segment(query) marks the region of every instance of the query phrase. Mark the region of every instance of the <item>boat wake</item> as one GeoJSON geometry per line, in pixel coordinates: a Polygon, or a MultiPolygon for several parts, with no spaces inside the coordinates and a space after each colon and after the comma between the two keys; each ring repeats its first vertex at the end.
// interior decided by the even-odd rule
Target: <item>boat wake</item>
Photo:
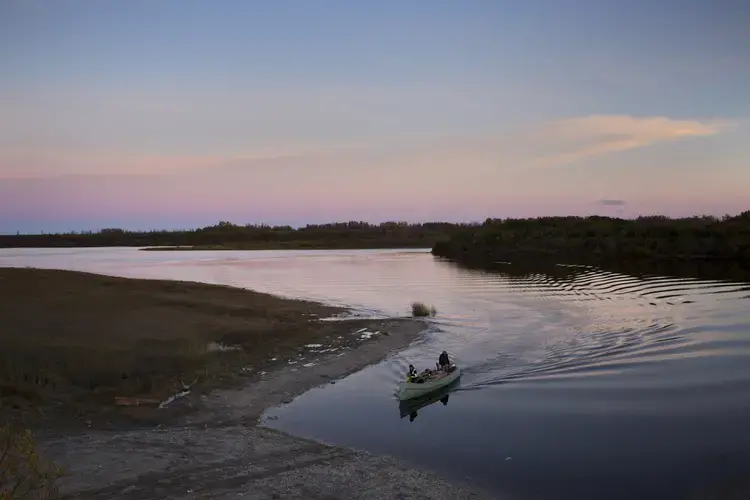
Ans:
{"type": "MultiPolygon", "coordinates": [[[[723,338],[706,331],[705,319],[717,314],[716,301],[737,301],[747,299],[748,283],[652,276],[641,277],[598,270],[590,267],[567,267],[557,275],[537,273],[520,276],[500,275],[501,287],[513,293],[506,295],[519,312],[515,315],[506,313],[497,318],[477,318],[485,322],[444,321],[440,325],[442,331],[435,336],[427,354],[435,357],[445,344],[450,354],[464,369],[460,391],[483,390],[511,382],[591,377],[616,374],[648,365],[682,358],[708,356],[722,347],[723,338]],[[688,327],[692,317],[700,317],[705,322],[699,330],[688,327]],[[520,334],[515,319],[527,322],[527,329],[520,334]]],[[[467,293],[478,293],[481,289],[473,290],[470,277],[466,282],[467,293]]]]}

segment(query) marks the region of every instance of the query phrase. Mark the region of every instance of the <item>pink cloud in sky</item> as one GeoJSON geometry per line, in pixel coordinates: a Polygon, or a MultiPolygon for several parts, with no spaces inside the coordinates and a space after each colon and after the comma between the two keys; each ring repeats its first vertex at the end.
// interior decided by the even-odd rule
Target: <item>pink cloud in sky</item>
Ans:
{"type": "Polygon", "coordinates": [[[542,127],[536,132],[542,149],[552,149],[549,153],[537,157],[535,164],[539,166],[557,166],[574,163],[582,160],[644,147],[660,143],[716,135],[733,125],[730,121],[722,120],[703,121],[695,120],[676,120],[663,117],[637,117],[625,115],[592,115],[561,120],[542,127]]]}
{"type": "MultiPolygon", "coordinates": [[[[626,150],[719,134],[726,129],[726,123],[691,120],[671,120],[663,117],[595,116],[569,119],[516,131],[365,147],[361,146],[270,157],[150,155],[78,154],[59,159],[72,167],[76,158],[84,158],[83,174],[28,178],[0,178],[0,208],[5,226],[16,221],[66,218],[81,221],[89,219],[104,220],[179,218],[186,220],[225,219],[240,222],[284,221],[293,222],[352,219],[481,220],[488,216],[531,216],[568,213],[583,215],[601,210],[594,201],[611,197],[627,201],[627,212],[668,210],[683,215],[699,212],[721,213],[746,210],[750,174],[735,170],[734,177],[713,175],[711,170],[683,169],[678,176],[671,166],[644,179],[623,169],[607,171],[608,159],[626,150]],[[597,169],[569,170],[564,165],[584,161],[597,169]],[[95,175],[97,162],[106,162],[108,174],[95,175]]],[[[662,151],[650,161],[670,166],[669,151],[662,151]]],[[[38,156],[54,164],[54,155],[38,156]]],[[[7,165],[8,156],[3,156],[0,165],[7,165]]]]}

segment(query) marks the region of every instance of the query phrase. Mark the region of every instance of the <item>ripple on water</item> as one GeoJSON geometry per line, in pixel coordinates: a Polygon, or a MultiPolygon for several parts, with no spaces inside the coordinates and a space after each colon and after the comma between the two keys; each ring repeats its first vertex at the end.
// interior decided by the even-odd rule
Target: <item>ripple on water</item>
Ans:
{"type": "MultiPolygon", "coordinates": [[[[546,300],[560,301],[585,309],[584,313],[569,313],[569,317],[577,316],[579,321],[574,325],[557,323],[555,333],[544,339],[545,350],[529,366],[516,366],[508,370],[488,370],[486,364],[481,364],[481,370],[491,376],[479,378],[469,389],[484,387],[509,380],[614,375],[641,367],[645,364],[690,357],[711,356],[723,340],[701,334],[722,329],[719,325],[701,324],[695,333],[676,322],[686,315],[674,308],[657,311],[658,301],[669,300],[668,307],[714,298],[718,293],[733,299],[743,299],[742,292],[748,288],[746,284],[703,280],[656,277],[641,278],[587,268],[561,278],[538,273],[508,278],[507,289],[538,299],[540,308],[547,307],[546,300]],[[600,302],[588,307],[583,304],[593,300],[600,302]]],[[[743,352],[734,344],[734,353],[743,352]]],[[[733,343],[744,344],[746,338],[733,343]]]]}

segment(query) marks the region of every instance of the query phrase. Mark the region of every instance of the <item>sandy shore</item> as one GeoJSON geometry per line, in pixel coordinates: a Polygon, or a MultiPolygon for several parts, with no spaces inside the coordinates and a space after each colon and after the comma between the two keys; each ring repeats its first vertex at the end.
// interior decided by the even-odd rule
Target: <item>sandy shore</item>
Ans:
{"type": "Polygon", "coordinates": [[[4,408],[26,412],[43,407],[30,421],[43,454],[68,470],[59,485],[63,499],[235,499],[478,499],[491,497],[465,486],[452,485],[429,472],[413,468],[388,457],[322,444],[261,427],[257,420],[266,409],[281,404],[316,386],[326,384],[380,360],[419,339],[427,324],[420,320],[405,318],[321,321],[317,318],[345,311],[306,301],[292,301],[253,292],[196,284],[100,277],[83,273],[0,269],[0,286],[4,285],[1,312],[15,330],[27,332],[24,337],[0,336],[1,347],[19,357],[32,355],[51,382],[15,365],[4,366],[2,383],[4,408]],[[172,366],[209,373],[208,379],[191,387],[190,393],[161,409],[153,407],[116,407],[110,395],[139,385],[113,383],[102,368],[135,373],[144,368],[159,369],[164,385],[150,388],[162,398],[173,373],[153,360],[124,365],[109,349],[116,345],[120,354],[152,344],[155,336],[165,345],[230,339],[244,350],[225,353],[182,351],[168,359],[172,366]],[[106,361],[95,374],[87,373],[83,381],[101,381],[100,387],[81,386],[76,361],[83,359],[78,351],[65,351],[83,340],[92,344],[88,353],[100,353],[106,361]],[[49,364],[64,355],[69,357],[62,368],[49,364]],[[78,412],[66,411],[71,404],[84,405],[78,412]],[[66,335],[51,336],[45,332],[56,330],[66,335]],[[46,314],[29,314],[41,306],[46,314]]]}

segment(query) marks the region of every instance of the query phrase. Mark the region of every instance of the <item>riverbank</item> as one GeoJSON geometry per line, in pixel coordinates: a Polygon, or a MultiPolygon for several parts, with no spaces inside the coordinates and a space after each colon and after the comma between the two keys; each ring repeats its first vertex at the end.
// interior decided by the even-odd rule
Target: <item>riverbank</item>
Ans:
{"type": "Polygon", "coordinates": [[[296,354],[299,345],[323,342],[345,334],[352,327],[333,322],[322,322],[319,318],[340,314],[347,310],[307,301],[283,299],[275,296],[227,287],[165,280],[139,280],[68,271],[0,268],[0,316],[4,319],[0,335],[0,349],[4,354],[0,372],[0,398],[3,410],[22,414],[25,419],[43,418],[48,414],[98,417],[129,413],[123,406],[135,398],[149,408],[190,386],[210,388],[240,382],[250,371],[264,369],[272,358],[296,354]]]}
{"type": "Polygon", "coordinates": [[[347,311],[307,301],[289,300],[249,291],[194,283],[116,278],[76,272],[0,268],[0,314],[5,320],[0,349],[5,355],[1,381],[3,418],[23,419],[31,427],[44,455],[68,471],[60,483],[62,498],[264,498],[425,498],[488,498],[481,493],[449,484],[427,472],[413,469],[392,459],[312,442],[258,426],[258,418],[267,408],[283,403],[317,385],[330,383],[416,341],[426,324],[411,318],[321,320],[347,311]],[[146,401],[138,406],[118,406],[123,394],[146,401]],[[161,408],[148,401],[164,402],[177,393],[183,396],[161,408]]]}

